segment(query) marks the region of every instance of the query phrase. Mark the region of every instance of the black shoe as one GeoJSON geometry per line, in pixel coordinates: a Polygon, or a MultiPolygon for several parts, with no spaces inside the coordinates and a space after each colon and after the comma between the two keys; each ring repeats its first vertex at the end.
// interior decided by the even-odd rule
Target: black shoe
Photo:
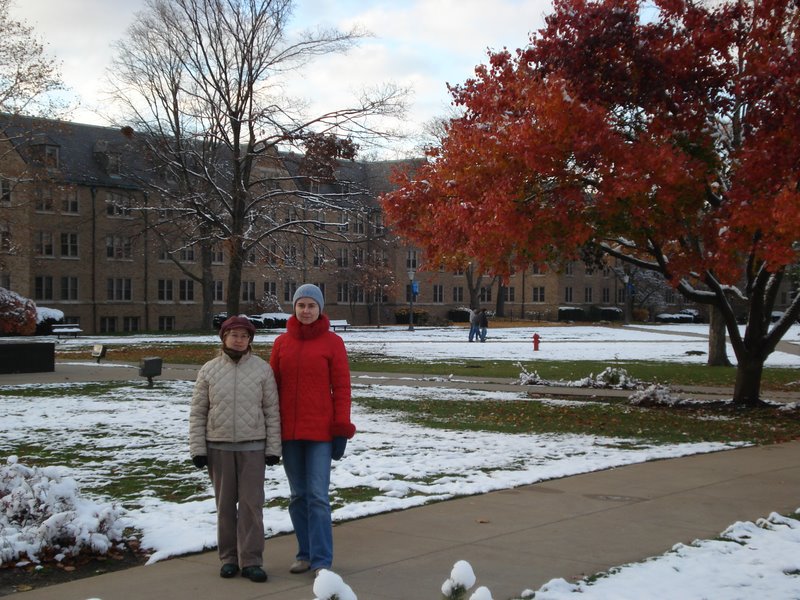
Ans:
{"type": "Polygon", "coordinates": [[[230,578],[235,576],[239,571],[238,565],[230,563],[222,565],[220,572],[220,577],[225,578],[230,578]]]}
{"type": "Polygon", "coordinates": [[[266,572],[259,566],[249,566],[243,568],[241,573],[242,577],[245,577],[249,579],[254,582],[263,582],[267,581],[268,577],[266,572]]]}

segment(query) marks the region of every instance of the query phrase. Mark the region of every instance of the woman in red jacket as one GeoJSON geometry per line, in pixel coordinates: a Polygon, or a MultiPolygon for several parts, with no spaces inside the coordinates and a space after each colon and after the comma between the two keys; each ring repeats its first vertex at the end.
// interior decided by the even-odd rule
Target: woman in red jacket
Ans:
{"type": "Polygon", "coordinates": [[[329,495],[331,461],[342,457],[348,439],[354,435],[356,429],[350,420],[351,392],[348,358],[342,339],[330,330],[329,318],[322,313],[324,298],[321,289],[311,283],[299,286],[293,297],[294,315],[287,321],[287,333],[278,336],[273,345],[270,362],[279,389],[283,454],[283,461],[291,492],[289,511],[298,543],[296,558],[289,570],[294,573],[331,568],[333,555],[332,525],[329,495]]]}

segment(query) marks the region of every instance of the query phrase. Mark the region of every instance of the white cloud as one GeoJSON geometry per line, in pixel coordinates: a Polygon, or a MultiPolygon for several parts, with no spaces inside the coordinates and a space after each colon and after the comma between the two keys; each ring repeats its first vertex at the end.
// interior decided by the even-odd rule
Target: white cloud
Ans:
{"type": "MultiPolygon", "coordinates": [[[[435,117],[446,114],[451,101],[445,83],[458,84],[472,76],[475,66],[485,62],[487,48],[499,50],[506,46],[512,50],[526,45],[530,32],[539,29],[551,5],[548,0],[500,0],[488,4],[483,0],[414,0],[400,3],[388,0],[311,0],[296,2],[291,26],[298,29],[334,26],[345,29],[358,25],[374,34],[346,56],[330,56],[317,61],[298,76],[289,89],[291,93],[307,99],[313,113],[349,106],[357,90],[390,82],[413,89],[408,125],[417,129],[435,117]]],[[[27,21],[46,42],[48,50],[63,63],[63,74],[66,84],[81,96],[83,109],[74,116],[76,120],[103,124],[93,111],[98,105],[113,41],[123,38],[136,13],[144,8],[145,0],[73,0],[59,4],[48,0],[19,0],[12,14],[27,21]]]]}

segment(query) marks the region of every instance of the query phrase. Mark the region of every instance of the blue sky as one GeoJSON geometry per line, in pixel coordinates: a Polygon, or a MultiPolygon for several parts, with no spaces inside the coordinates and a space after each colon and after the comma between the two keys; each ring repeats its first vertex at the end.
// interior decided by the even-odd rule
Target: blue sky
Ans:
{"type": "MultiPolygon", "coordinates": [[[[374,34],[346,56],[326,57],[304,70],[304,77],[296,81],[294,93],[308,99],[316,110],[342,108],[356,90],[388,81],[414,89],[408,121],[411,128],[418,128],[432,119],[447,113],[450,98],[445,83],[460,83],[471,76],[476,65],[485,62],[487,48],[498,50],[506,46],[513,50],[526,44],[530,33],[540,28],[551,5],[549,0],[428,0],[297,0],[292,26],[301,29],[323,26],[336,26],[345,29],[357,24],[374,34]]],[[[81,107],[73,117],[75,121],[104,124],[96,112],[113,41],[123,38],[136,13],[144,8],[145,0],[71,0],[67,3],[48,0],[17,0],[11,14],[28,22],[43,40],[49,52],[62,62],[62,71],[65,82],[81,100],[81,107]]]]}

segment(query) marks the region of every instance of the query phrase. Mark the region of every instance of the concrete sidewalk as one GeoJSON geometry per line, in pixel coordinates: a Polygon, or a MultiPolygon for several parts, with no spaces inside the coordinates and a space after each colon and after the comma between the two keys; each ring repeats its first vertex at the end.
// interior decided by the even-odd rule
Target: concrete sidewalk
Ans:
{"type": "MultiPolygon", "coordinates": [[[[575,578],[664,553],[677,543],[714,537],[737,520],[754,520],[775,511],[788,514],[800,507],[800,441],[778,445],[740,449],[622,467],[370,517],[337,525],[334,530],[336,553],[334,571],[341,575],[361,600],[439,599],[441,585],[457,560],[468,560],[476,572],[478,584],[488,586],[496,600],[518,597],[524,589],[536,589],[554,577],[575,578]]],[[[219,561],[213,552],[172,559],[150,565],[16,594],[22,600],[156,600],[251,600],[263,598],[278,600],[309,600],[313,598],[311,574],[292,575],[287,572],[295,550],[293,535],[267,539],[264,564],[270,578],[266,584],[255,584],[239,577],[227,581],[218,577],[219,561]]]]}
{"type": "MultiPolygon", "coordinates": [[[[468,560],[474,569],[480,585],[488,586],[496,600],[518,597],[524,589],[536,589],[554,577],[576,578],[666,552],[676,543],[715,537],[736,520],[752,521],[773,512],[790,513],[800,508],[800,440],[780,445],[747,448],[627,466],[476,496],[472,496],[339,524],[335,528],[336,559],[333,568],[350,585],[360,600],[439,599],[441,585],[457,560],[468,560]]],[[[179,557],[150,565],[15,594],[22,600],[156,600],[247,600],[265,598],[280,600],[312,600],[313,577],[309,574],[292,575],[287,571],[296,550],[293,535],[267,539],[264,565],[271,579],[265,584],[254,584],[240,577],[229,580],[218,578],[219,562],[215,552],[179,557]]],[[[58,362],[55,373],[35,374],[38,382],[139,378],[134,366],[58,362]]],[[[461,385],[446,379],[391,375],[353,374],[355,383],[385,383],[461,385]]],[[[165,365],[163,379],[193,379],[197,366],[165,365]]],[[[32,382],[31,374],[0,376],[0,385],[32,382]]],[[[512,382],[480,380],[486,385],[501,389],[512,382]]]]}

